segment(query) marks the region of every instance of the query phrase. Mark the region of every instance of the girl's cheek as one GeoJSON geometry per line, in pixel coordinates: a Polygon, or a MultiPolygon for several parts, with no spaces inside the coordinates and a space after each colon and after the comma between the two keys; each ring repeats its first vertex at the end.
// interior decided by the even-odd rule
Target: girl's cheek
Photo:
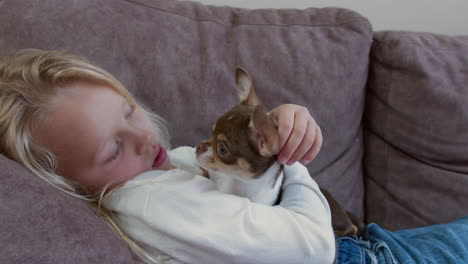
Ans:
{"type": "Polygon", "coordinates": [[[127,179],[132,178],[144,172],[145,172],[144,164],[141,158],[133,157],[128,157],[122,161],[119,165],[118,170],[119,173],[124,174],[119,176],[121,176],[121,178],[127,179]]]}

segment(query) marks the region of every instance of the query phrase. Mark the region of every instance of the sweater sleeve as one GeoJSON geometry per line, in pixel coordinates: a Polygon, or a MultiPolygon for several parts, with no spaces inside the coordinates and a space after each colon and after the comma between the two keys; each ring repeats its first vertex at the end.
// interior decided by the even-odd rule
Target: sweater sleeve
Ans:
{"type": "Polygon", "coordinates": [[[156,171],[147,172],[137,179],[130,182],[114,192],[104,200],[104,205],[117,213],[117,222],[125,232],[145,247],[153,248],[186,263],[220,264],[225,263],[259,264],[264,263],[333,263],[335,244],[328,205],[317,185],[311,178],[306,168],[298,163],[285,169],[285,177],[282,202],[277,206],[269,206],[253,203],[247,199],[218,192],[211,180],[180,170],[173,170],[163,173],[156,171]]]}

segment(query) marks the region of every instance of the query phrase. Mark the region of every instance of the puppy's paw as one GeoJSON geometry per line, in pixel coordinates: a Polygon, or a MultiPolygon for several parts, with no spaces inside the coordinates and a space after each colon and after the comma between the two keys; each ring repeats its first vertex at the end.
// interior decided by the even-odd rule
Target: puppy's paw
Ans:
{"type": "Polygon", "coordinates": [[[358,229],[355,225],[351,224],[342,229],[336,228],[334,228],[334,233],[336,238],[344,236],[353,236],[358,234],[358,229]]]}

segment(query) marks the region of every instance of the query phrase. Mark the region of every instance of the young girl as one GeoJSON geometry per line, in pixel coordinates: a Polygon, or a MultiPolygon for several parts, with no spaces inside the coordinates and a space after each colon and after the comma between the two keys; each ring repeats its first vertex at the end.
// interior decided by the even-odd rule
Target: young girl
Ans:
{"type": "Polygon", "coordinates": [[[367,228],[366,239],[345,237],[334,240],[328,204],[304,166],[294,162],[300,159],[307,164],[318,154],[322,140],[320,129],[306,109],[295,105],[282,105],[272,110],[271,115],[278,119],[281,149],[279,161],[292,166],[285,166],[285,179],[282,189],[282,198],[279,206],[268,206],[252,203],[247,199],[217,192],[210,179],[181,170],[172,168],[167,136],[161,119],[137,103],[121,83],[110,74],[77,55],[62,51],[24,50],[4,58],[0,62],[0,152],[18,162],[49,183],[74,196],[88,201],[94,205],[103,203],[102,215],[145,261],[155,263],[332,263],[334,259],[338,263],[468,263],[468,217],[449,224],[391,233],[372,223],[367,228]]]}

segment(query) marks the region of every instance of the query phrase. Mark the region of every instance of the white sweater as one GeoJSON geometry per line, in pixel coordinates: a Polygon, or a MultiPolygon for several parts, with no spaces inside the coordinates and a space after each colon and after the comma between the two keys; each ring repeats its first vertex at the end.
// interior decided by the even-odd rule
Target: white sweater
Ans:
{"type": "Polygon", "coordinates": [[[162,260],[166,259],[165,255],[175,258],[164,263],[227,264],[231,263],[248,264],[300,263],[315,264],[332,264],[335,253],[335,243],[329,206],[314,180],[310,176],[306,168],[297,162],[291,166],[285,166],[284,173],[285,177],[281,202],[278,206],[269,206],[253,203],[245,198],[219,192],[212,181],[204,177],[185,170],[176,169],[168,171],[148,171],[127,182],[121,187],[112,192],[103,199],[103,205],[116,214],[116,222],[122,230],[137,242],[142,247],[162,260]]]}

